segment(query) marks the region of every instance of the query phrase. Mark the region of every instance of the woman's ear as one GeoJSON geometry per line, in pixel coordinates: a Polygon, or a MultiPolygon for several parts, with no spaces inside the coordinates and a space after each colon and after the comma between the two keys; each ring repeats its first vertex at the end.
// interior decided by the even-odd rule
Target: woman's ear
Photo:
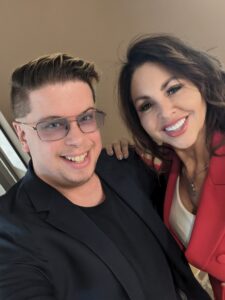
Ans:
{"type": "Polygon", "coordinates": [[[22,147],[22,150],[27,153],[31,152],[29,151],[29,147],[26,139],[26,132],[22,129],[23,125],[19,123],[15,122],[12,123],[12,124],[15,131],[17,135],[19,140],[22,147]]]}

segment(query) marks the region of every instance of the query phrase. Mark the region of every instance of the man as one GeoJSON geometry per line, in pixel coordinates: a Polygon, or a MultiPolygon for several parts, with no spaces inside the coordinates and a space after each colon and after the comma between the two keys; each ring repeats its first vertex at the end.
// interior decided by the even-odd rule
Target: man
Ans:
{"type": "Polygon", "coordinates": [[[106,157],[104,153],[100,154],[102,145],[99,129],[103,123],[105,114],[95,108],[94,82],[99,80],[93,64],[62,54],[57,54],[36,59],[15,70],[12,76],[11,99],[15,120],[13,124],[24,151],[30,154],[31,160],[28,171],[24,178],[5,195],[0,200],[0,298],[13,300],[38,299],[48,300],[52,299],[69,300],[129,300],[156,299],[160,300],[191,299],[210,299],[194,279],[179,249],[153,209],[152,204],[153,193],[158,184],[153,171],[145,169],[134,153],[127,161],[119,162],[115,159],[106,157]]]}

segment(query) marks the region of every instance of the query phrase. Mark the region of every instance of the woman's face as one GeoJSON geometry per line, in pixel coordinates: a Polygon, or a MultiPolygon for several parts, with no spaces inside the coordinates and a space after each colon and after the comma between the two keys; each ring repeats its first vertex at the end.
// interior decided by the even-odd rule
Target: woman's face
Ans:
{"type": "Polygon", "coordinates": [[[141,123],[146,132],[159,144],[169,144],[175,149],[183,150],[194,146],[199,137],[204,134],[206,111],[206,104],[197,87],[191,82],[185,79],[179,78],[175,76],[161,65],[154,63],[145,63],[136,69],[133,75],[131,83],[131,94],[133,102],[141,123]]]}

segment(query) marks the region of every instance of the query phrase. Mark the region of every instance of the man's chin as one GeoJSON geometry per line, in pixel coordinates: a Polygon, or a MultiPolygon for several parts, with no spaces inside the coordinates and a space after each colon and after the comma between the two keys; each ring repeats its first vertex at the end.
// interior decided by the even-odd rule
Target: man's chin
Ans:
{"type": "Polygon", "coordinates": [[[73,188],[80,187],[88,183],[92,178],[94,173],[92,174],[91,175],[79,178],[74,178],[68,179],[68,180],[64,182],[64,187],[69,188],[73,188]]]}

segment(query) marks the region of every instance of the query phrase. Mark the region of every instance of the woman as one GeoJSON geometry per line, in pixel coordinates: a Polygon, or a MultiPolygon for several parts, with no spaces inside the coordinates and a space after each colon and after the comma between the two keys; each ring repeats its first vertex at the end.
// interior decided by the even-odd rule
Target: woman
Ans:
{"type": "Polygon", "coordinates": [[[119,83],[120,106],[123,118],[133,137],[136,144],[141,150],[161,159],[162,163],[160,169],[163,176],[167,174],[167,187],[164,205],[164,219],[165,223],[183,249],[190,264],[204,272],[208,273],[213,288],[215,299],[220,300],[225,300],[225,83],[225,74],[217,60],[202,52],[191,48],[175,37],[163,35],[149,36],[137,40],[128,48],[127,59],[120,72],[119,83]]]}

